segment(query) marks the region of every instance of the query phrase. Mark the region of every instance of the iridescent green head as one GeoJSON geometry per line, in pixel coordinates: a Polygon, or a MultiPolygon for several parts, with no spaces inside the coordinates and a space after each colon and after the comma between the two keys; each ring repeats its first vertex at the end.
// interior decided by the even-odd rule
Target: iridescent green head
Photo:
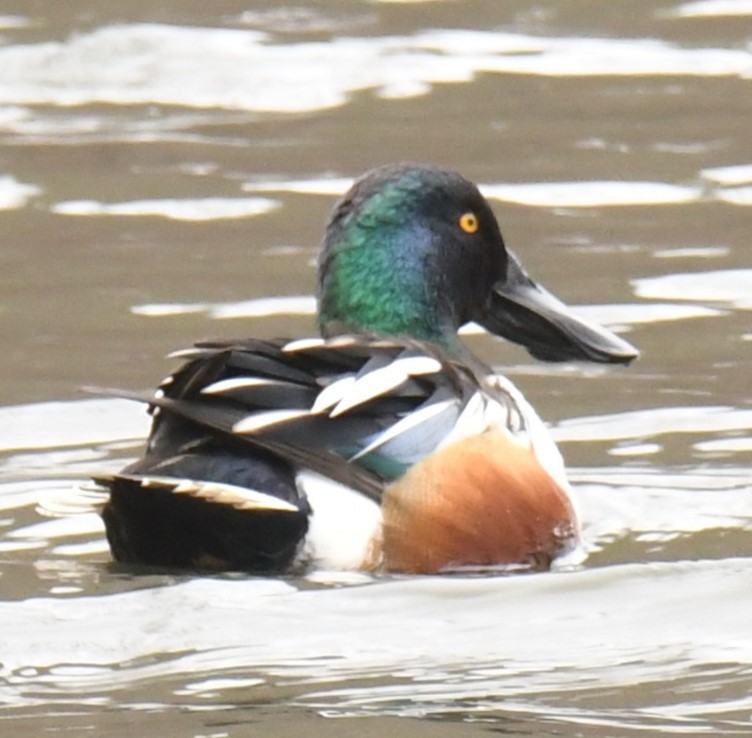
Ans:
{"type": "Polygon", "coordinates": [[[325,335],[364,331],[395,336],[408,336],[428,340],[447,347],[455,345],[457,328],[477,316],[481,305],[489,300],[492,286],[506,274],[507,256],[497,222],[477,187],[454,172],[416,165],[394,165],[377,169],[359,180],[337,205],[330,220],[319,265],[319,311],[321,330],[325,335]]]}
{"type": "Polygon", "coordinates": [[[527,276],[515,258],[505,247],[496,218],[476,186],[454,171],[416,164],[394,164],[375,169],[361,177],[335,206],[324,238],[318,272],[319,323],[323,336],[347,333],[374,333],[394,337],[408,337],[431,341],[459,355],[462,349],[456,331],[467,321],[475,321],[498,334],[525,345],[532,354],[548,360],[587,359],[594,361],[628,362],[638,354],[630,345],[600,327],[584,323],[527,276]]]}

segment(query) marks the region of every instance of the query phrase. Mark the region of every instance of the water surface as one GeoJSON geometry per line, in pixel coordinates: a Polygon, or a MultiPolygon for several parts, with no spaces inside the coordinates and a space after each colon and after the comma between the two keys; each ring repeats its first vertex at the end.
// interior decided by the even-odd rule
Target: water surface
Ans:
{"type": "Polygon", "coordinates": [[[92,3],[7,0],[0,21],[0,318],[8,350],[0,367],[0,718],[2,735],[193,736],[302,735],[446,736],[502,733],[512,736],[750,735],[751,726],[752,442],[752,265],[749,254],[752,165],[749,148],[752,6],[748,0],[497,3],[489,1],[263,3],[92,3]],[[469,328],[465,339],[475,352],[516,381],[549,424],[566,458],[582,511],[589,556],[582,568],[529,576],[378,578],[320,572],[305,578],[269,580],[236,575],[205,577],[138,571],[110,563],[100,519],[68,494],[92,473],[113,470],[138,454],[148,422],[138,405],[82,394],[83,386],[152,387],[169,368],[162,356],[201,337],[304,335],[312,332],[314,260],[328,210],[353,177],[377,164],[406,158],[454,167],[482,185],[500,219],[505,236],[532,274],[589,318],[606,323],[642,349],[640,361],[629,368],[537,364],[522,351],[469,328]]]}

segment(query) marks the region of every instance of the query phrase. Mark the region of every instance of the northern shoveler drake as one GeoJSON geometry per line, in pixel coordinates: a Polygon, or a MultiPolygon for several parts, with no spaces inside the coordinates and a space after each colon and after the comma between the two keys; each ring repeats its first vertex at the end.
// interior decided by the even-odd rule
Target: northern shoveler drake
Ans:
{"type": "Polygon", "coordinates": [[[470,320],[523,346],[540,359],[629,363],[638,351],[609,331],[581,320],[527,275],[513,254],[506,249],[494,214],[476,186],[455,172],[424,165],[398,164],[381,167],[364,174],[338,202],[327,226],[318,266],[319,338],[285,341],[246,340],[198,344],[174,355],[185,361],[147,401],[154,420],[144,456],[116,474],[96,478],[110,493],[103,514],[112,553],[118,561],[152,565],[278,573],[312,567],[420,573],[487,567],[543,568],[580,545],[579,525],[560,455],[536,414],[518,391],[503,377],[494,376],[459,340],[457,330],[470,320]]]}

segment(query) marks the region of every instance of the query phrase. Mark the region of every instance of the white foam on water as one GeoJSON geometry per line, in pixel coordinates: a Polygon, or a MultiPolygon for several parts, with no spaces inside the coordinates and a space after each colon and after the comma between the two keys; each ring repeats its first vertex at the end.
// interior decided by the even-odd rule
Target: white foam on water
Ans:
{"type": "Polygon", "coordinates": [[[689,407],[661,407],[604,415],[568,419],[560,422],[551,432],[556,442],[578,442],[602,440],[642,439],[669,434],[685,434],[689,433],[702,434],[749,430],[752,426],[752,410],[721,406],[696,405],[689,407]]]}
{"type": "Polygon", "coordinates": [[[731,269],[725,270],[673,274],[632,280],[634,291],[638,297],[654,299],[685,301],[705,301],[724,304],[743,309],[752,309],[752,269],[731,269]]]}
{"type": "Polygon", "coordinates": [[[34,197],[38,195],[42,192],[41,188],[34,185],[26,184],[19,182],[11,176],[0,176],[0,210],[9,210],[22,208],[34,197]]]}
{"type": "Polygon", "coordinates": [[[700,173],[701,176],[724,186],[735,186],[745,184],[752,183],[752,164],[737,165],[702,169],[700,173]]]}
{"type": "MultiPolygon", "coordinates": [[[[705,195],[699,186],[678,185],[660,182],[615,180],[605,181],[540,182],[522,183],[492,183],[479,185],[484,196],[492,200],[540,207],[567,208],[680,204],[698,201],[705,195]]],[[[262,181],[248,182],[243,185],[244,191],[322,195],[329,196],[343,194],[352,183],[352,178],[321,177],[308,180],[276,181],[262,181]]]]}
{"type": "Polygon", "coordinates": [[[674,9],[670,10],[667,14],[688,18],[728,17],[752,15],[752,1],[748,0],[695,0],[697,1],[685,3],[674,9]]]}
{"type": "Polygon", "coordinates": [[[272,297],[243,301],[220,303],[156,303],[133,306],[131,310],[134,314],[152,317],[158,317],[199,313],[206,313],[209,317],[219,319],[244,318],[260,318],[285,315],[302,316],[316,315],[316,297],[305,295],[303,296],[284,296],[272,297]]]}
{"type": "Polygon", "coordinates": [[[57,449],[74,446],[84,446],[145,437],[150,420],[142,404],[118,399],[89,399],[69,402],[44,402],[31,404],[0,407],[0,451],[31,449],[57,449]]]}
{"type": "Polygon", "coordinates": [[[716,195],[719,200],[726,202],[730,204],[745,206],[752,206],[752,186],[745,187],[737,187],[723,190],[716,195]]]}
{"type": "Polygon", "coordinates": [[[511,73],[558,77],[607,76],[751,76],[752,55],[748,49],[686,48],[660,40],[577,37],[559,38],[489,31],[461,30],[426,30],[410,36],[372,37],[336,37],[328,41],[279,44],[263,32],[247,29],[209,28],[153,24],[110,25],[70,36],[67,40],[11,45],[0,48],[0,103],[19,105],[47,104],[73,106],[106,103],[120,105],[160,104],[191,107],[290,113],[326,109],[344,104],[353,92],[370,89],[385,97],[410,97],[428,92],[434,84],[469,81],[479,73],[511,73]]]}
{"type": "Polygon", "coordinates": [[[659,205],[686,203],[696,201],[703,195],[699,187],[683,186],[657,182],[619,181],[583,181],[575,182],[482,185],[481,190],[486,197],[497,200],[541,207],[578,208],[612,206],[659,205]]]}
{"type": "Polygon", "coordinates": [[[143,200],[118,203],[106,203],[90,200],[68,201],[60,202],[51,207],[52,211],[59,214],[75,216],[158,216],[175,220],[200,221],[249,217],[267,214],[280,206],[280,202],[266,198],[226,198],[212,197],[191,199],[165,199],[143,200]]]}

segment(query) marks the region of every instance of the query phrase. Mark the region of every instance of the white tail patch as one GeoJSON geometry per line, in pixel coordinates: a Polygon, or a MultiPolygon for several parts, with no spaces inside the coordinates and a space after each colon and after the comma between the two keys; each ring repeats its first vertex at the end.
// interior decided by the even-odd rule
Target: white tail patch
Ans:
{"type": "Polygon", "coordinates": [[[296,481],[299,489],[306,495],[313,511],[309,519],[309,528],[301,558],[319,568],[336,569],[375,569],[380,563],[382,513],[378,504],[349,488],[315,473],[305,471],[298,474],[296,481]]]}

